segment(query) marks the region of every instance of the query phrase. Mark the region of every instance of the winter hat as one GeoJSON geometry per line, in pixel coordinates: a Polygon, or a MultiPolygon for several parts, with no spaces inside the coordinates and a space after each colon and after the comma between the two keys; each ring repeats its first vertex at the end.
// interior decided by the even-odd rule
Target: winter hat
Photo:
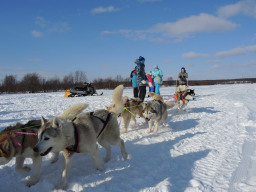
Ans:
{"type": "Polygon", "coordinates": [[[154,65],[154,68],[158,68],[158,65],[154,65]]]}
{"type": "Polygon", "coordinates": [[[185,67],[180,68],[183,69],[185,70],[185,67]]]}

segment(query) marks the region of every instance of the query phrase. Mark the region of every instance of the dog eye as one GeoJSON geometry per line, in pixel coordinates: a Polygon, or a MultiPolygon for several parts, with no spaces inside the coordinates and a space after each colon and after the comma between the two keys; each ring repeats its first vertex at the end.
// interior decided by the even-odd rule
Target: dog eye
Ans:
{"type": "Polygon", "coordinates": [[[50,139],[46,137],[45,139],[44,137],[44,140],[48,140],[50,139]]]}

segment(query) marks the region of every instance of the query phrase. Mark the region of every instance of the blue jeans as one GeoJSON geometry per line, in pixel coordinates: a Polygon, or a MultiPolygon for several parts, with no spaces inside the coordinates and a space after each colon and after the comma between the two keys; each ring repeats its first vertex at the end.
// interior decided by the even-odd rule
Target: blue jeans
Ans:
{"type": "Polygon", "coordinates": [[[159,95],[160,95],[160,84],[156,84],[155,82],[155,93],[159,95]]]}
{"type": "Polygon", "coordinates": [[[154,87],[152,86],[153,87],[149,87],[149,92],[154,92],[154,87]]]}

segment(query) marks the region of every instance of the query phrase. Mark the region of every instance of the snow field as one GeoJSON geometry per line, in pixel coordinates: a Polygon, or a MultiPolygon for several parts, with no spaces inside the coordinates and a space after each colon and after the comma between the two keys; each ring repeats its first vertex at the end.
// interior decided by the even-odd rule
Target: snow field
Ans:
{"type": "MultiPolygon", "coordinates": [[[[256,106],[253,100],[256,96],[255,85],[246,84],[238,85],[195,86],[196,99],[188,104],[186,111],[179,112],[176,108],[170,109],[166,127],[160,126],[157,134],[146,134],[148,126],[142,118],[137,118],[137,125],[134,126],[132,120],[127,133],[121,136],[124,140],[129,157],[126,161],[122,161],[119,147],[113,146],[111,161],[104,164],[106,169],[102,172],[95,170],[91,157],[87,155],[76,154],[72,161],[71,169],[68,181],[67,191],[109,191],[113,192],[126,191],[156,192],[157,191],[188,192],[211,191],[238,191],[251,192],[256,191],[256,106]]],[[[42,115],[47,118],[59,115],[67,108],[75,104],[83,102],[88,103],[89,107],[85,111],[91,111],[103,108],[111,104],[113,90],[103,90],[103,96],[95,96],[68,98],[64,98],[64,92],[35,94],[0,95],[0,130],[9,125],[19,122],[24,123],[32,119],[38,119],[42,115]]],[[[43,158],[41,178],[38,184],[29,188],[25,187],[25,183],[31,173],[24,175],[17,175],[14,171],[14,159],[7,164],[0,166],[1,178],[0,191],[36,191],[40,192],[50,191],[60,182],[62,166],[61,159],[55,164],[50,164],[51,154],[43,158]]],[[[172,100],[175,87],[160,87],[161,95],[166,99],[172,100]]],[[[132,97],[132,88],[126,88],[123,94],[132,97]]],[[[32,161],[28,158],[24,163],[31,167],[32,161]]],[[[105,155],[105,150],[100,147],[102,159],[105,155]]],[[[151,99],[146,97],[146,101],[151,99]]]]}

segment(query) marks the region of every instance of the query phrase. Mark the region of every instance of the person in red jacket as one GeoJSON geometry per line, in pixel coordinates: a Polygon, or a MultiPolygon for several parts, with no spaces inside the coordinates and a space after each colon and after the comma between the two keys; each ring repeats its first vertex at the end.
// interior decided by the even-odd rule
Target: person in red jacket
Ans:
{"type": "Polygon", "coordinates": [[[147,76],[149,87],[149,92],[154,92],[154,81],[152,77],[152,72],[150,71],[151,72],[147,74],[147,76]]]}

